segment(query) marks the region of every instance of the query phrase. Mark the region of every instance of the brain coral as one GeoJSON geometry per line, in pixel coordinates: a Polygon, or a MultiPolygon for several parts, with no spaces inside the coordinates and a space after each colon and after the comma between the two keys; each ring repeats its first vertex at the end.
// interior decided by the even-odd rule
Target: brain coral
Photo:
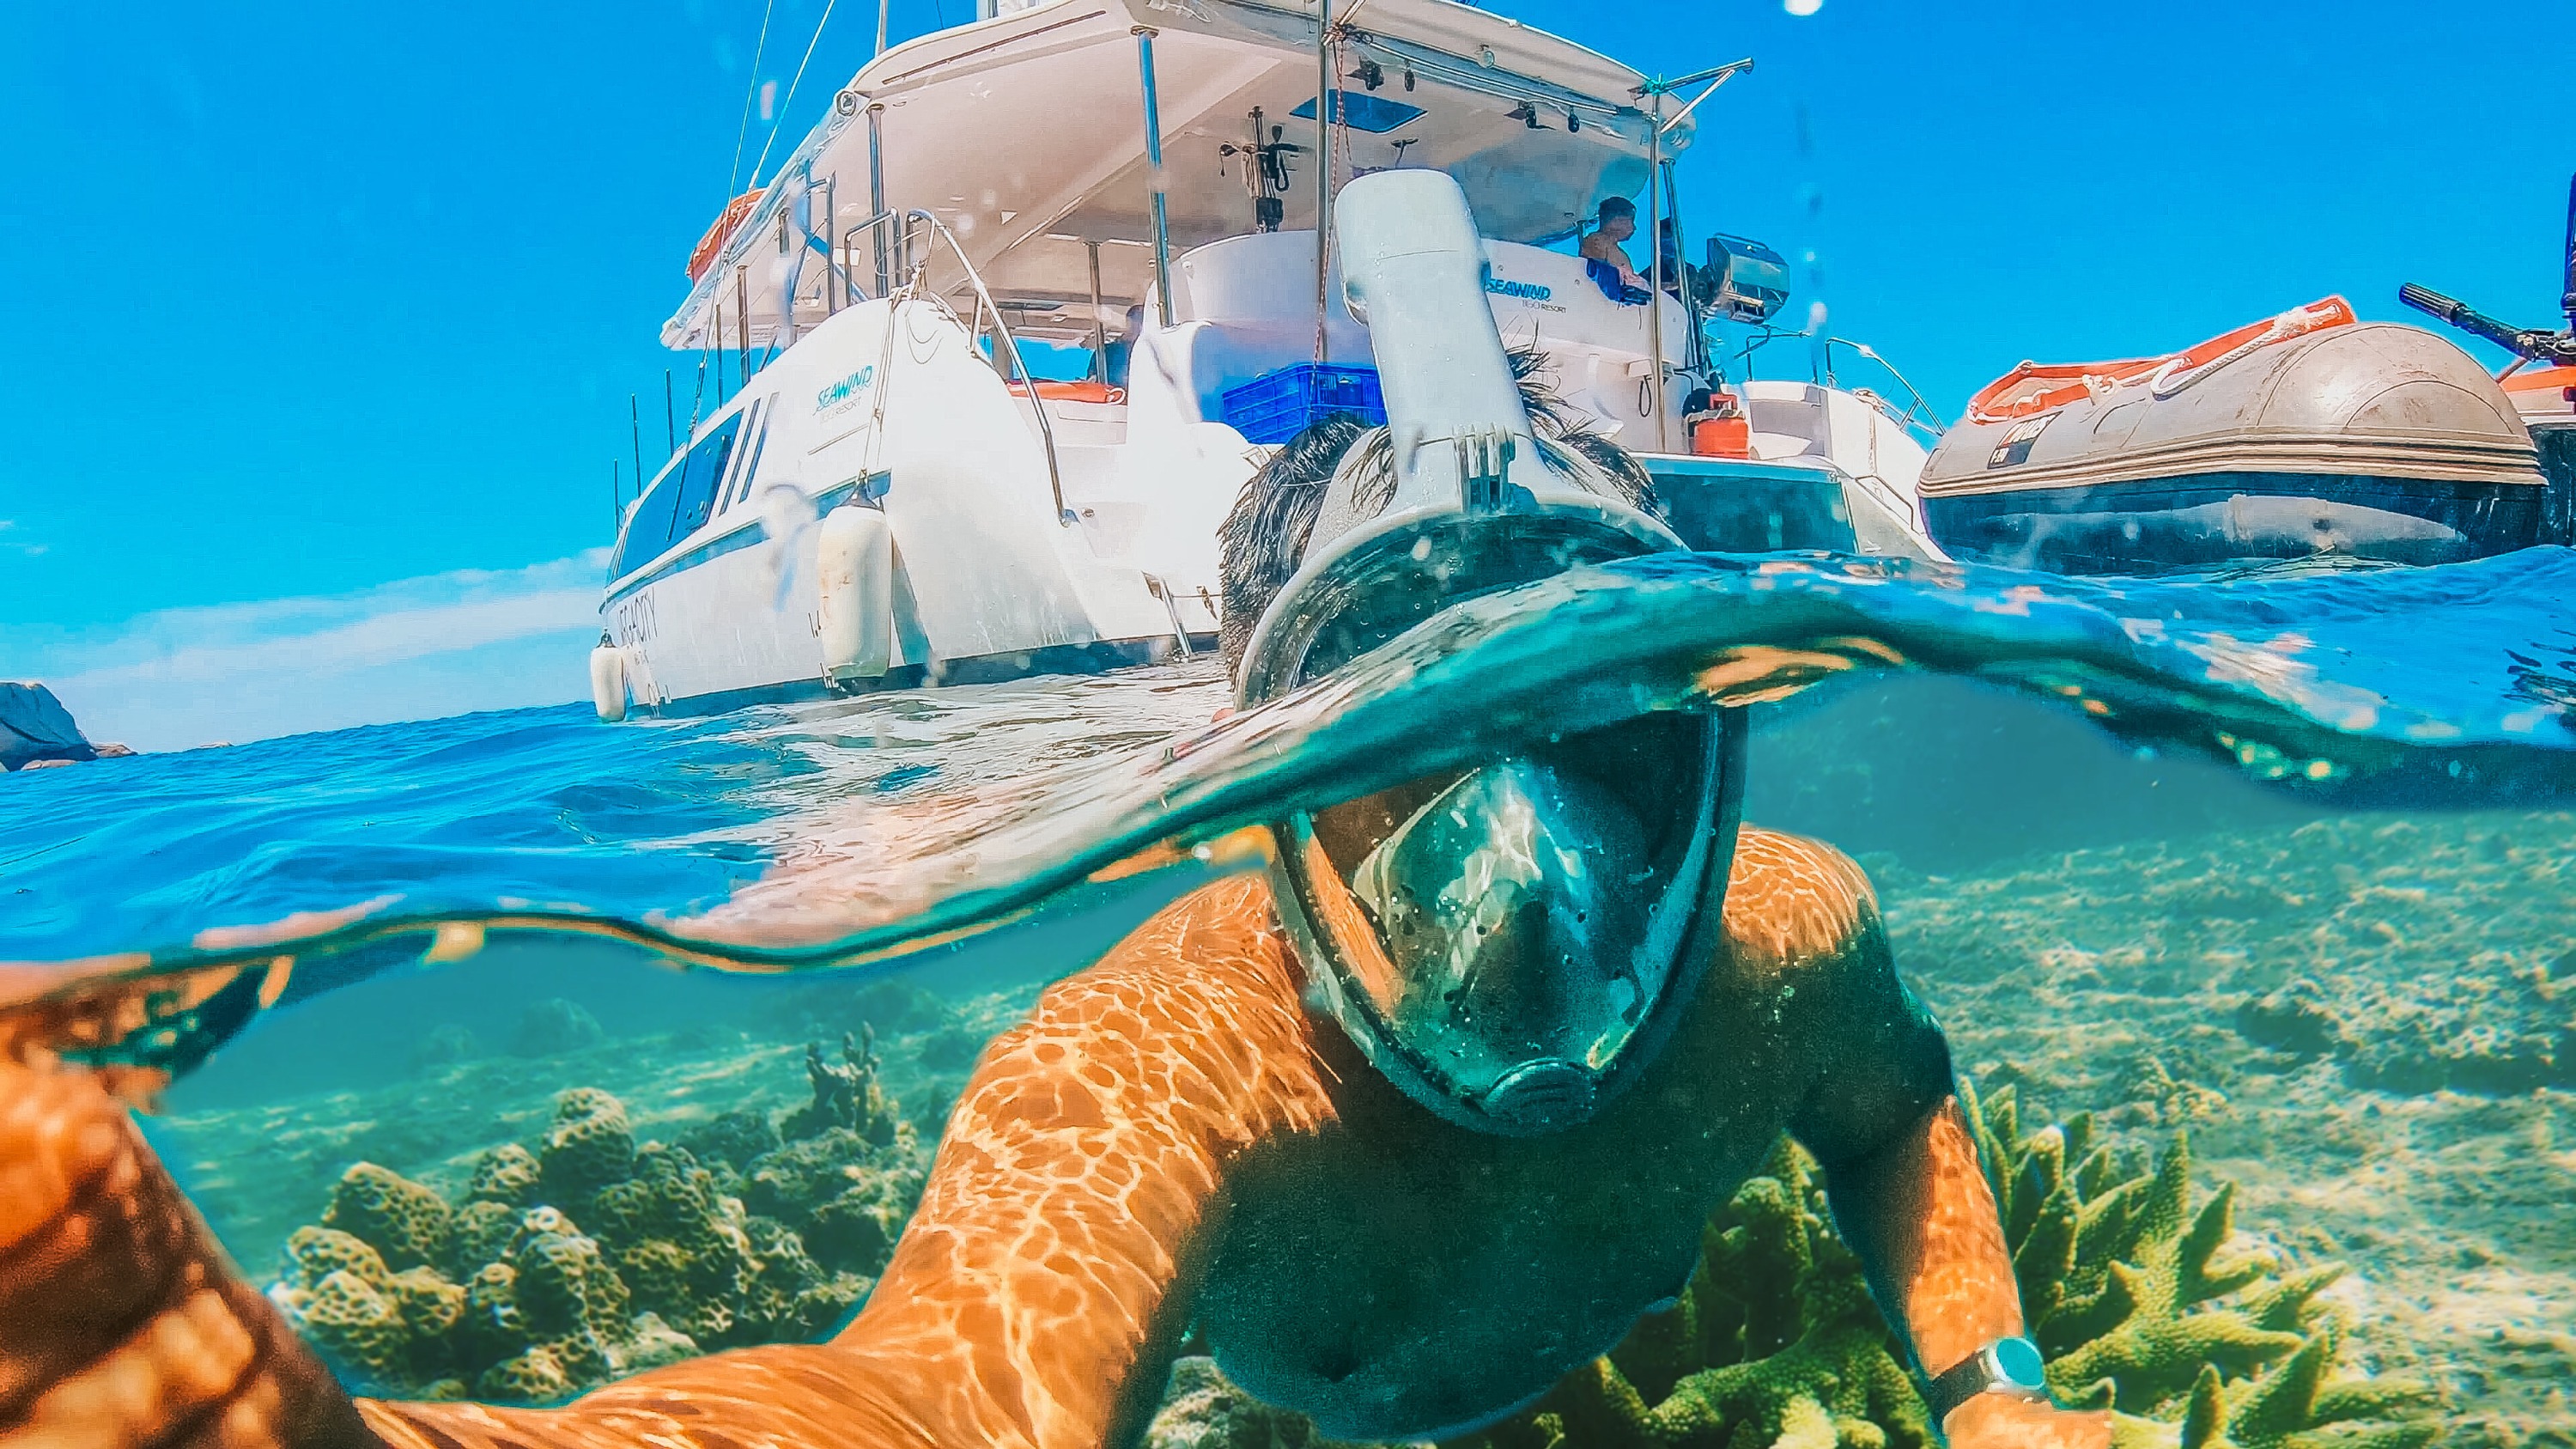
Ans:
{"type": "Polygon", "coordinates": [[[837,1120],[788,1145],[767,1115],[740,1109],[703,1140],[746,1156],[740,1163],[661,1142],[636,1143],[627,1110],[612,1094],[588,1088],[562,1092],[537,1150],[505,1143],[478,1159],[460,1205],[374,1165],[354,1167],[335,1190],[323,1225],[297,1229],[272,1296],[316,1343],[373,1387],[430,1395],[545,1403],[640,1368],[735,1344],[817,1338],[843,1324],[865,1297],[921,1191],[924,1162],[915,1131],[873,1079],[873,1055],[855,1051],[812,1082],[819,1105],[800,1108],[800,1121],[837,1120]]]}
{"type": "Polygon", "coordinates": [[[322,1218],[324,1225],[347,1232],[376,1248],[389,1266],[398,1270],[441,1261],[451,1227],[452,1209],[435,1191],[374,1163],[360,1162],[350,1167],[339,1180],[322,1218]]]}
{"type": "Polygon", "coordinates": [[[512,1207],[524,1206],[536,1196],[542,1173],[538,1159],[524,1147],[516,1143],[506,1143],[485,1153],[478,1161],[469,1184],[467,1195],[469,1202],[487,1201],[512,1207]]]}
{"type": "Polygon", "coordinates": [[[577,1199],[602,1186],[622,1179],[632,1166],[635,1145],[624,1105],[614,1096],[594,1088],[577,1088],[559,1094],[540,1157],[544,1194],[555,1199],[577,1199]]]}

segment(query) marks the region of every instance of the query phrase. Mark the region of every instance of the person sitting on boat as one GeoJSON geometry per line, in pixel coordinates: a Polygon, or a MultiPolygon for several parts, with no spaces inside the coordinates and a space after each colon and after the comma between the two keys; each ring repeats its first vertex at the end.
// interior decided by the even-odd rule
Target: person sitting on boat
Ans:
{"type": "Polygon", "coordinates": [[[1646,278],[1636,271],[1623,244],[1637,233],[1636,206],[1623,197],[1610,197],[1600,201],[1592,229],[1581,238],[1577,253],[1593,265],[1587,271],[1613,300],[1633,305],[1643,303],[1651,293],[1646,278]]]}

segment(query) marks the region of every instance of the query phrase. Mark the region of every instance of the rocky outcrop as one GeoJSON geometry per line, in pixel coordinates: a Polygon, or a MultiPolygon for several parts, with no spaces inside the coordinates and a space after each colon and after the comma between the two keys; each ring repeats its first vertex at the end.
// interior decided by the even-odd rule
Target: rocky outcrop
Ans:
{"type": "Polygon", "coordinates": [[[13,770],[80,762],[134,753],[125,746],[113,744],[93,745],[83,735],[70,713],[43,683],[32,681],[0,681],[0,769],[13,770]]]}

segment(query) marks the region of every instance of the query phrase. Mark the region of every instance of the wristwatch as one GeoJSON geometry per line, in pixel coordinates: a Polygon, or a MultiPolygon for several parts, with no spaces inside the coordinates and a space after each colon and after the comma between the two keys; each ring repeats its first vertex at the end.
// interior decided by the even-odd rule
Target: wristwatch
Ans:
{"type": "Polygon", "coordinates": [[[1935,1427],[1944,1423],[1949,1413],[1970,1399],[1989,1392],[2042,1402],[2050,1401],[2039,1347],[2027,1337],[2002,1338],[1977,1350],[1965,1360],[1927,1381],[1925,1395],[1935,1427]]]}

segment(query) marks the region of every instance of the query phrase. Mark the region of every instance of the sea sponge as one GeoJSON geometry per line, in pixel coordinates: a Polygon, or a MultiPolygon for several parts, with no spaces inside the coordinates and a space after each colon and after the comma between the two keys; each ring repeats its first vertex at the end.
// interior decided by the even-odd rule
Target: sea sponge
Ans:
{"type": "Polygon", "coordinates": [[[537,1157],[518,1143],[507,1143],[486,1152],[478,1160],[470,1180],[467,1194],[469,1201],[486,1201],[514,1207],[526,1206],[536,1197],[541,1178],[541,1169],[537,1157]]]}
{"type": "Polygon", "coordinates": [[[374,1163],[358,1162],[341,1176],[321,1220],[325,1226],[347,1231],[380,1251],[388,1267],[398,1270],[442,1261],[451,1225],[452,1209],[435,1191],[374,1163]]]}
{"type": "Polygon", "coordinates": [[[574,1201],[605,1185],[623,1179],[631,1169],[636,1148],[625,1108],[616,1097],[595,1088],[575,1088],[556,1096],[554,1117],[544,1139],[541,1157],[542,1189],[549,1202],[574,1201]]]}
{"type": "Polygon", "coordinates": [[[805,1061],[813,1100],[787,1117],[780,1129],[790,1139],[810,1137],[836,1127],[849,1130],[874,1147],[892,1146],[902,1122],[898,1103],[885,1092],[878,1080],[879,1063],[873,1026],[863,1024],[858,1033],[843,1033],[838,1064],[827,1062],[820,1044],[809,1042],[805,1061]]]}

